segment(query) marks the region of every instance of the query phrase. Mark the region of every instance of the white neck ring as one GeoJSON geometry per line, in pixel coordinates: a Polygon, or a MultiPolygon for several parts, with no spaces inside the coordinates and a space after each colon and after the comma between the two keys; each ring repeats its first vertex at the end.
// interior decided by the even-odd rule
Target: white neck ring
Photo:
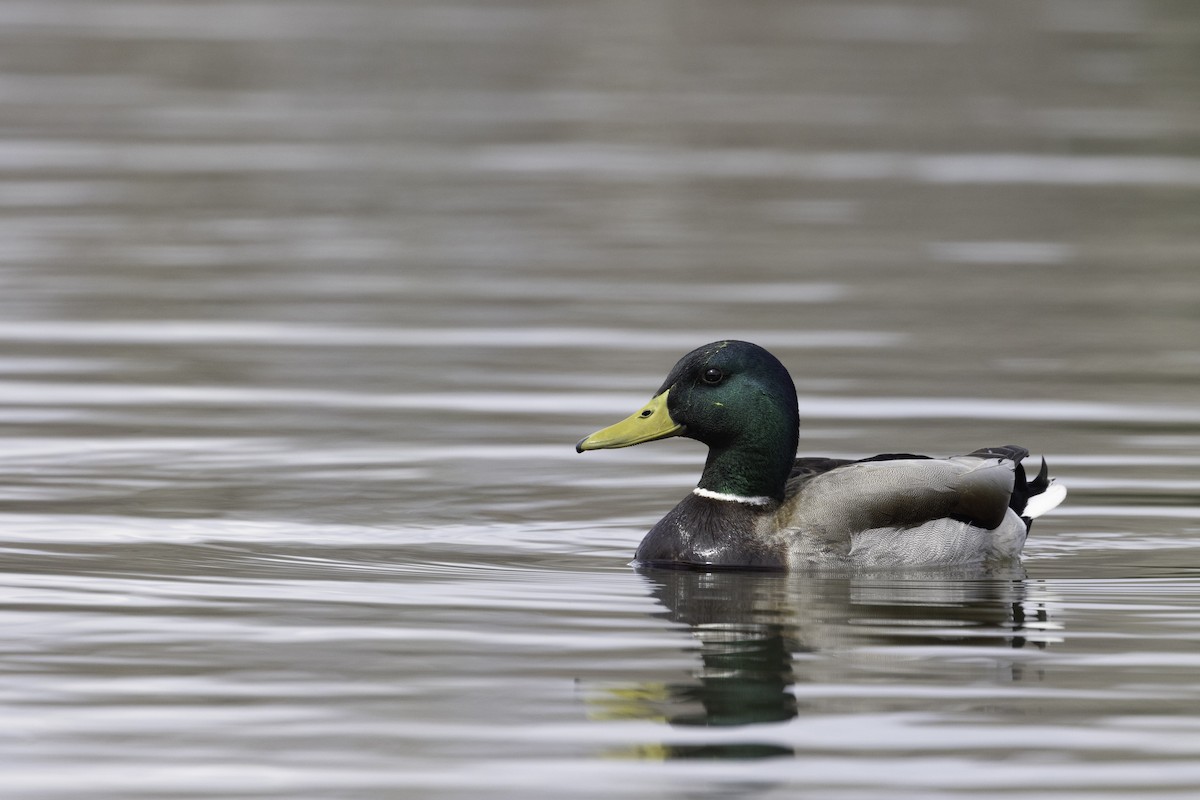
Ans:
{"type": "Polygon", "coordinates": [[[696,487],[693,491],[694,495],[705,498],[725,502],[735,502],[759,507],[768,505],[772,502],[772,498],[764,496],[744,496],[732,494],[716,492],[700,487],[696,487]]]}

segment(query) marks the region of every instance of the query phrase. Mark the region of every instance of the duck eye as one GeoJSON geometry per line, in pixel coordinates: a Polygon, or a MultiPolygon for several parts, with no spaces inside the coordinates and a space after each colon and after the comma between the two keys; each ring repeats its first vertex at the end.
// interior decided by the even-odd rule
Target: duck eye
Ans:
{"type": "Polygon", "coordinates": [[[713,385],[719,384],[725,376],[722,370],[715,368],[709,368],[702,374],[702,379],[706,384],[713,385]]]}

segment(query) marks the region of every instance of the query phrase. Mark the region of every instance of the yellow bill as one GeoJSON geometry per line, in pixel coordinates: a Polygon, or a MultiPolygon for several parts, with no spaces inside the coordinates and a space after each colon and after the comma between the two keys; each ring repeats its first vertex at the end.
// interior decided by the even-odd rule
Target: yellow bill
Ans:
{"type": "Polygon", "coordinates": [[[683,430],[683,426],[675,422],[670,416],[667,406],[668,390],[654,397],[642,409],[625,419],[590,435],[581,440],[576,447],[578,453],[588,450],[608,449],[626,447],[679,434],[683,430]]]}

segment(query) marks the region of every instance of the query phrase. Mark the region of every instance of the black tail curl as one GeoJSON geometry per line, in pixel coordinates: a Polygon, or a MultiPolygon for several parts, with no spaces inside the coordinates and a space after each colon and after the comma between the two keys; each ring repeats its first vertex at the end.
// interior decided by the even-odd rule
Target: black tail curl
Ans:
{"type": "Polygon", "coordinates": [[[1020,462],[1017,462],[1015,471],[1014,490],[1010,499],[1010,506],[1021,518],[1025,523],[1028,531],[1032,523],[1032,518],[1023,514],[1030,498],[1041,494],[1046,491],[1050,484],[1047,461],[1042,457],[1040,470],[1035,478],[1031,481],[1026,479],[1026,474],[1020,462]]]}

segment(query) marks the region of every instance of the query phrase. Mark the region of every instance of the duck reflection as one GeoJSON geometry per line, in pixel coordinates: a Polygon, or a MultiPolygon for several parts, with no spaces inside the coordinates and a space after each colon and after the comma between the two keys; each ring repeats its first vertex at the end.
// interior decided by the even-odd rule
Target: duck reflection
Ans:
{"type": "MultiPolygon", "coordinates": [[[[1016,658],[980,658],[979,648],[1040,648],[1057,639],[1037,583],[1031,586],[1018,566],[1001,572],[978,570],[965,574],[888,574],[828,576],[663,569],[641,569],[651,594],[665,609],[655,615],[687,626],[699,652],[700,667],[685,681],[608,691],[607,705],[624,717],[661,719],[677,726],[738,726],[785,721],[807,711],[846,710],[856,704],[853,693],[824,691],[848,683],[890,683],[902,694],[905,682],[960,678],[962,672],[985,668],[993,680],[1014,681],[1031,679],[1016,658]],[[803,684],[815,687],[815,692],[797,691],[803,684]]],[[[662,758],[791,756],[790,748],[741,741],[737,743],[670,746],[655,749],[662,758]]]]}

